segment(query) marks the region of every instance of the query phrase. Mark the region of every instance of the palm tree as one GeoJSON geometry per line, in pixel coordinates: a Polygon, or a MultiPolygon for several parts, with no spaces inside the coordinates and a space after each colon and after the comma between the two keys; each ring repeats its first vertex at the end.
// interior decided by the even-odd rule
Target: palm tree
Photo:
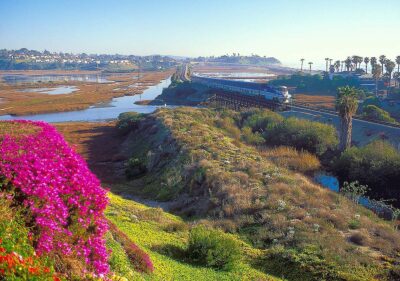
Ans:
{"type": "Polygon", "coordinates": [[[377,58],[375,57],[371,57],[370,59],[371,67],[372,67],[377,64],[377,58]]]}
{"type": "Polygon", "coordinates": [[[341,73],[343,70],[344,65],[345,67],[345,61],[341,61],[341,73]]]}
{"type": "Polygon", "coordinates": [[[396,60],[397,66],[397,72],[400,73],[400,56],[397,56],[395,62],[396,60]]]}
{"type": "Polygon", "coordinates": [[[382,74],[381,67],[379,64],[374,64],[372,67],[372,73],[373,77],[375,80],[375,93],[377,97],[378,95],[378,81],[380,78],[382,74]]]}
{"type": "Polygon", "coordinates": [[[309,63],[309,71],[311,75],[312,67],[313,62],[309,62],[308,65],[309,63]]]}
{"type": "Polygon", "coordinates": [[[388,74],[389,80],[389,88],[391,84],[391,79],[392,73],[396,65],[394,62],[388,59],[385,62],[385,66],[387,74],[388,74]]]}
{"type": "Polygon", "coordinates": [[[339,60],[335,61],[334,66],[336,70],[336,72],[339,72],[339,70],[341,66],[341,62],[342,61],[339,60]]]}
{"type": "Polygon", "coordinates": [[[333,59],[329,59],[329,64],[331,67],[333,59]]]}
{"type": "Polygon", "coordinates": [[[351,57],[351,61],[354,65],[355,67],[355,71],[357,69],[358,61],[357,55],[356,57],[355,55],[351,57]]]}
{"type": "Polygon", "coordinates": [[[351,146],[352,124],[352,117],[356,112],[358,108],[358,94],[357,89],[353,87],[346,86],[338,88],[338,92],[336,100],[336,109],[341,119],[340,138],[339,150],[343,151],[351,146]]]}
{"type": "Polygon", "coordinates": [[[363,61],[363,57],[359,56],[357,56],[357,61],[359,66],[358,67],[360,70],[361,68],[361,64],[363,61]]]}
{"type": "Polygon", "coordinates": [[[368,64],[370,60],[369,57],[365,57],[364,60],[365,66],[365,70],[367,74],[368,72],[368,64]]]}
{"type": "Polygon", "coordinates": [[[381,63],[381,70],[382,74],[384,71],[384,67],[383,69],[386,60],[386,56],[385,55],[381,55],[379,58],[379,62],[381,63]]]}
{"type": "Polygon", "coordinates": [[[301,63],[301,73],[303,70],[303,64],[305,59],[303,58],[300,59],[301,63]]]}
{"type": "Polygon", "coordinates": [[[393,78],[394,78],[398,88],[400,85],[400,72],[396,72],[393,74],[393,78]]]}
{"type": "Polygon", "coordinates": [[[329,58],[325,58],[326,64],[326,72],[328,72],[328,64],[329,58]]]}
{"type": "Polygon", "coordinates": [[[346,70],[349,71],[350,68],[351,70],[352,65],[352,61],[351,57],[348,57],[345,61],[346,70]]]}

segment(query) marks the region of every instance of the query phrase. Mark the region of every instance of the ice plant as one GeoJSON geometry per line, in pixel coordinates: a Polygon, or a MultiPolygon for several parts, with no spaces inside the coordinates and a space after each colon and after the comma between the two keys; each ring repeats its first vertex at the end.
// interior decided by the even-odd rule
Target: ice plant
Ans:
{"type": "Polygon", "coordinates": [[[108,256],[103,236],[107,230],[107,223],[103,214],[108,202],[106,191],[102,188],[98,179],[92,174],[83,158],[78,155],[65,141],[55,128],[43,122],[19,121],[7,122],[6,126],[32,126],[39,129],[32,133],[26,134],[4,133],[0,138],[0,177],[4,178],[14,189],[16,193],[15,200],[18,200],[28,208],[34,224],[37,230],[35,234],[37,254],[52,253],[76,257],[86,264],[88,272],[101,276],[108,273],[109,269],[107,261],[108,256]]]}

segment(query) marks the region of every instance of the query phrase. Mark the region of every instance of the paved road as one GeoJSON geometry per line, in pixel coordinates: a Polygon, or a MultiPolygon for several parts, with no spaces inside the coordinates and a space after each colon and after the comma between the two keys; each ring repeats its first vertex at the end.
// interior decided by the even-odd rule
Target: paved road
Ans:
{"type": "Polygon", "coordinates": [[[180,72],[179,74],[180,80],[185,81],[183,82],[190,81],[189,74],[188,76],[189,70],[189,65],[187,64],[183,64],[181,68],[180,67],[180,72]]]}
{"type": "MultiPolygon", "coordinates": [[[[353,141],[360,145],[364,145],[368,143],[374,139],[380,138],[383,133],[387,139],[400,149],[400,128],[385,125],[358,119],[353,119],[353,141]]],[[[287,116],[293,116],[306,119],[317,121],[334,125],[339,131],[340,125],[340,118],[336,114],[316,111],[311,109],[307,109],[300,107],[293,106],[291,110],[286,112],[282,112],[282,115],[287,116]]]]}

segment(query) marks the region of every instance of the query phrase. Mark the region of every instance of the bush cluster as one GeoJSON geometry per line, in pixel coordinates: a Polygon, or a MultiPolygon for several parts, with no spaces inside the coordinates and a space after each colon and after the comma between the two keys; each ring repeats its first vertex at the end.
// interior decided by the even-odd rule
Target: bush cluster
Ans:
{"type": "Polygon", "coordinates": [[[189,241],[187,250],[188,256],[193,262],[206,266],[228,270],[232,268],[239,261],[241,252],[238,242],[226,234],[219,230],[213,229],[209,229],[204,226],[197,226],[192,228],[190,232],[189,241]]]}
{"type": "Polygon", "coordinates": [[[396,123],[395,119],[390,116],[390,113],[382,109],[375,105],[370,104],[372,105],[367,105],[363,107],[363,116],[369,119],[370,119],[387,122],[392,123],[396,123]]]}
{"type": "MultiPolygon", "coordinates": [[[[380,198],[391,199],[400,198],[400,187],[398,183],[400,182],[400,154],[393,146],[386,142],[382,141],[375,141],[363,147],[352,147],[346,150],[335,163],[333,169],[336,174],[342,182],[347,181],[359,181],[359,184],[368,185],[369,189],[368,194],[374,198],[380,198]]],[[[393,202],[398,206],[400,202],[393,202]]]]}
{"type": "Polygon", "coordinates": [[[19,134],[18,137],[6,133],[0,139],[0,174],[6,183],[0,186],[0,190],[12,194],[15,203],[25,207],[29,212],[27,218],[31,218],[27,223],[34,225],[33,239],[38,254],[48,253],[51,255],[80,260],[87,273],[92,273],[98,276],[102,276],[108,273],[109,267],[107,262],[108,254],[103,236],[108,231],[107,223],[103,214],[108,202],[106,191],[102,188],[98,179],[90,171],[85,162],[65,141],[55,128],[43,122],[16,121],[8,123],[18,127],[20,123],[38,128],[34,134],[19,134]]]}
{"type": "Polygon", "coordinates": [[[302,120],[295,118],[284,118],[278,114],[267,110],[255,110],[241,114],[243,119],[241,122],[244,134],[245,140],[251,140],[249,141],[259,143],[259,136],[263,136],[267,144],[277,146],[284,145],[294,147],[299,150],[306,150],[317,155],[321,155],[330,149],[334,150],[338,143],[338,140],[336,130],[333,126],[317,122],[306,120],[302,120]],[[247,128],[250,128],[255,135],[252,136],[247,128]]]}
{"type": "Polygon", "coordinates": [[[137,129],[140,122],[144,117],[144,114],[139,113],[135,112],[127,112],[119,114],[118,119],[117,127],[122,134],[126,134],[132,130],[137,129]]]}
{"type": "Polygon", "coordinates": [[[127,167],[125,171],[125,173],[128,179],[132,179],[144,174],[147,170],[145,163],[143,160],[138,158],[133,157],[128,160],[127,167]]]}

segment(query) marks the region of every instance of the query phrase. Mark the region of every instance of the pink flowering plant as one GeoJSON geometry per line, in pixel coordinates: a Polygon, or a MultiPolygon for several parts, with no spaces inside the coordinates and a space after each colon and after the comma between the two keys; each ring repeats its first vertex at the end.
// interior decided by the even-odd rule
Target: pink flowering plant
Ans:
{"type": "Polygon", "coordinates": [[[0,133],[0,177],[4,183],[0,187],[3,192],[12,187],[14,200],[28,208],[34,232],[34,238],[36,250],[39,255],[44,253],[80,259],[86,267],[84,274],[90,273],[96,276],[104,276],[109,272],[108,257],[104,236],[108,229],[107,223],[103,213],[108,203],[106,192],[101,186],[99,181],[89,169],[84,159],[75,152],[65,141],[55,128],[46,123],[40,122],[22,121],[0,122],[0,127],[17,128],[36,127],[32,132],[26,133],[22,130],[16,133],[11,130],[0,133]]]}

